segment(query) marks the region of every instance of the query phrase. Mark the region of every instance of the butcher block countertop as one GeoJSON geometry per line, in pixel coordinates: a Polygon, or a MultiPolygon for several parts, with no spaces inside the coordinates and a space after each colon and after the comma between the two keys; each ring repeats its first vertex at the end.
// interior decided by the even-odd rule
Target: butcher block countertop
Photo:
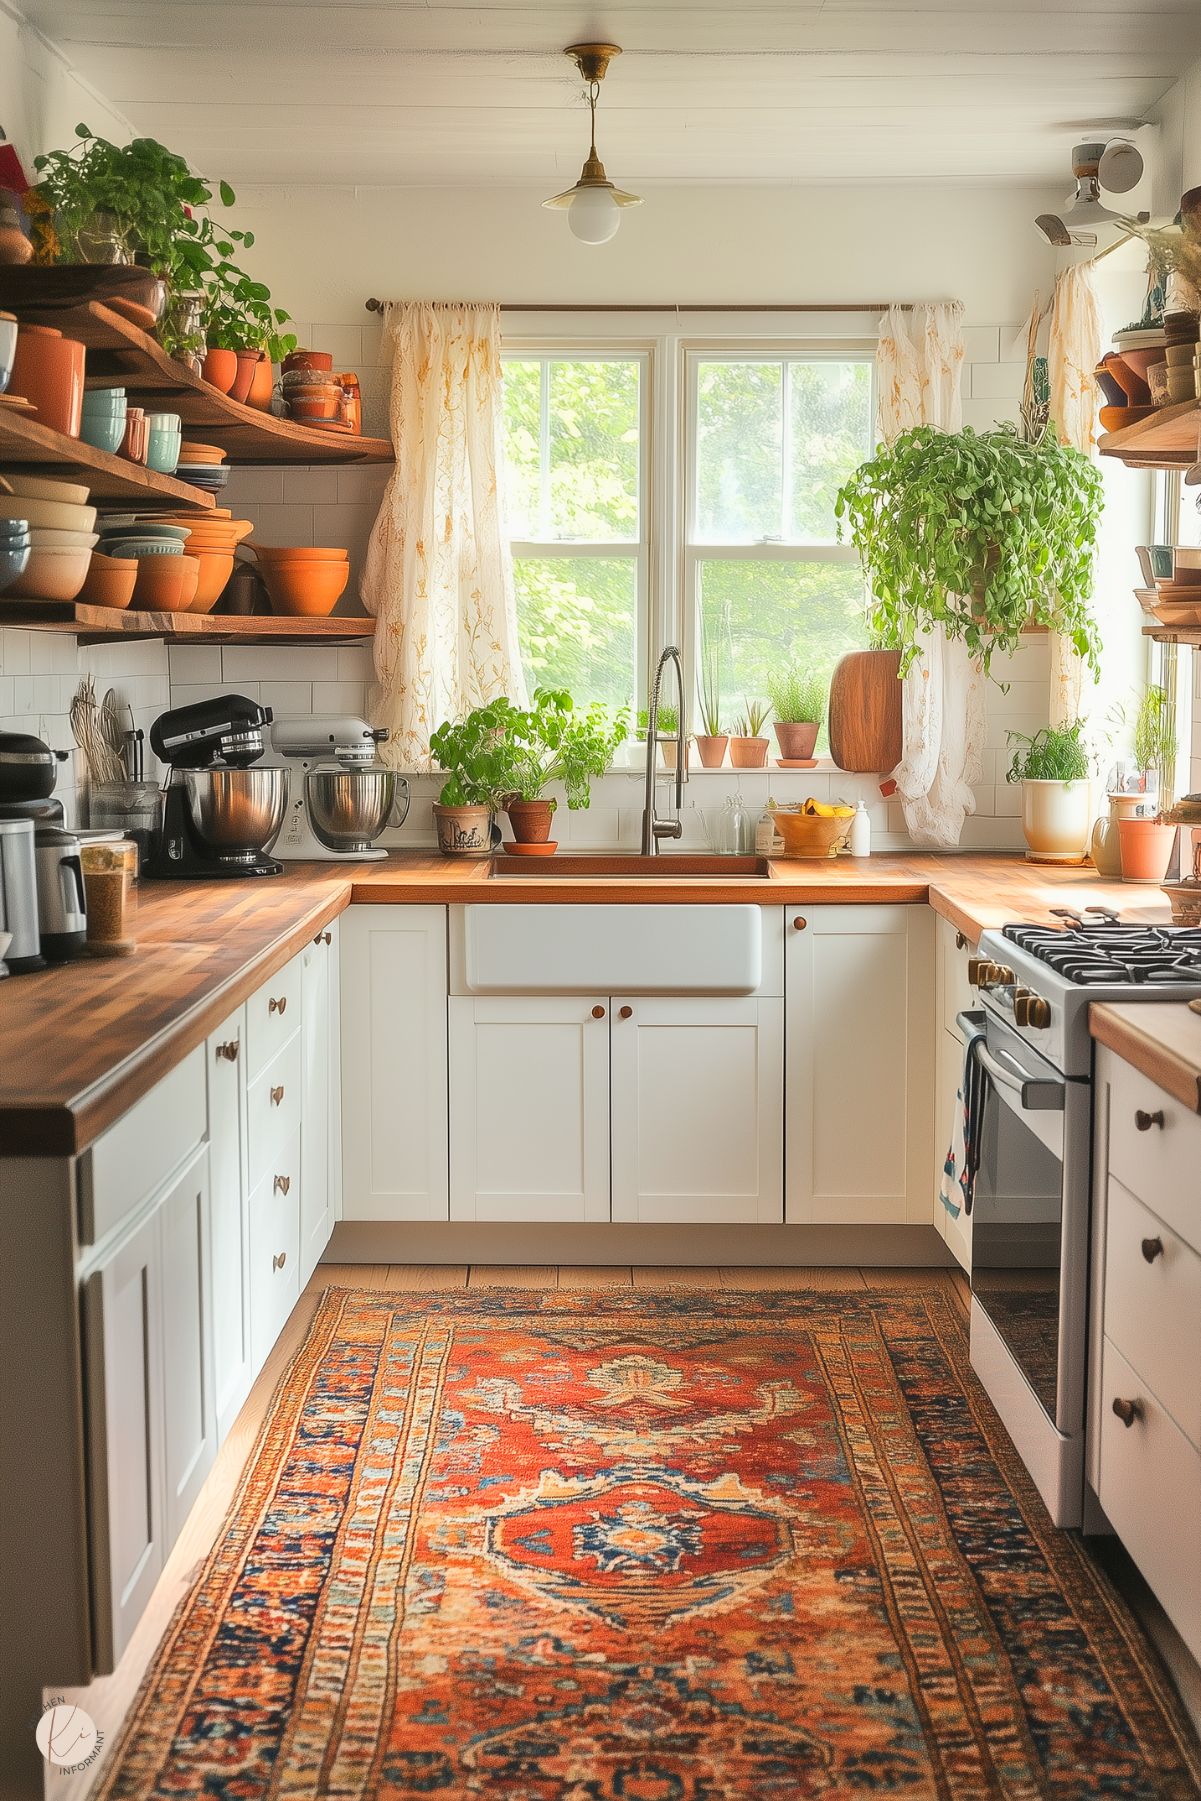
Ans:
{"type": "Polygon", "coordinates": [[[1051,906],[1101,903],[1132,919],[1166,922],[1170,911],[1161,892],[1104,882],[1088,869],[1049,870],[1012,855],[935,856],[883,854],[867,860],[773,861],[770,880],[671,878],[668,852],[662,878],[570,880],[490,877],[487,864],[403,852],[371,864],[291,864],[276,878],[239,881],[138,884],[133,929],[138,949],[130,959],[82,960],[0,982],[0,1155],[72,1155],[86,1147],[350,903],[573,903],[931,904],[972,942],[983,929],[1014,920],[1049,921],[1051,906]]]}
{"type": "Polygon", "coordinates": [[[1201,1114],[1201,1014],[1193,1011],[1187,1002],[1150,1002],[1131,1004],[1095,1004],[1090,1007],[1090,1030],[1093,1038],[1102,1043],[1191,1110],[1201,1114]]]}

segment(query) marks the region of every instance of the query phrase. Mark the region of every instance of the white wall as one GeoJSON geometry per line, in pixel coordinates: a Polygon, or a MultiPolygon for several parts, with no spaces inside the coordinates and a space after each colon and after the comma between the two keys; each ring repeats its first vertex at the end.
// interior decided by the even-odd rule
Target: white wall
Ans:
{"type": "Polygon", "coordinates": [[[124,143],[132,134],[126,119],[71,69],[63,54],[5,3],[0,0],[0,126],[19,152],[27,177],[34,178],[33,161],[35,155],[73,144],[75,124],[85,123],[97,134],[124,143]]]}

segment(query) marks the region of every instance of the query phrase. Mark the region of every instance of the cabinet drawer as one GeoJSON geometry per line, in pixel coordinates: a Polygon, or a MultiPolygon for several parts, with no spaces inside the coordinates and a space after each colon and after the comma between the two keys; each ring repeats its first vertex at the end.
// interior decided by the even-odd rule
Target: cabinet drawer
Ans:
{"type": "Polygon", "coordinates": [[[80,1238],[83,1245],[97,1244],[124,1218],[149,1197],[205,1137],[207,1108],[204,1046],[198,1046],[96,1141],[81,1163],[80,1200],[80,1238]]]}
{"type": "Polygon", "coordinates": [[[1104,1327],[1106,1335],[1156,1395],[1191,1442],[1201,1448],[1201,1272],[1201,1258],[1111,1176],[1108,1191],[1105,1272],[1104,1327]]]}
{"type": "Polygon", "coordinates": [[[1109,1521],[1196,1658],[1201,1654],[1201,1456],[1106,1337],[1103,1348],[1099,1500],[1109,1521]],[[1139,1412],[1129,1428],[1113,1411],[1114,1398],[1137,1403],[1139,1412]]]}
{"type": "Polygon", "coordinates": [[[288,1139],[299,1127],[301,1115],[302,1076],[301,1038],[296,1034],[249,1086],[247,1102],[248,1186],[252,1189],[273,1172],[272,1165],[278,1158],[288,1139]]]}
{"type": "Polygon", "coordinates": [[[1196,1172],[1201,1160],[1201,1119],[1131,1066],[1114,1057],[1106,1060],[1110,1075],[1109,1166],[1124,1186],[1193,1246],[1201,1245],[1201,1215],[1196,1204],[1196,1172]]]}
{"type": "Polygon", "coordinates": [[[301,959],[297,957],[265,982],[247,1002],[247,1080],[253,1081],[299,1028],[302,1002],[302,977],[301,959]]]}
{"type": "Polygon", "coordinates": [[[300,1134],[295,1130],[289,1137],[279,1158],[280,1168],[267,1175],[251,1193],[249,1201],[251,1310],[253,1361],[256,1370],[262,1366],[298,1296],[300,1193],[300,1134]]]}

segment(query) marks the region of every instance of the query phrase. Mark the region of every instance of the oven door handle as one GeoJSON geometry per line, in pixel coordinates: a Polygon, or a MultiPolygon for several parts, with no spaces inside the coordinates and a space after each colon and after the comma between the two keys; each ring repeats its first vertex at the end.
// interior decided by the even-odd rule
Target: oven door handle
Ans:
{"type": "Polygon", "coordinates": [[[985,1071],[998,1086],[1017,1096],[1022,1109],[1028,1111],[1063,1111],[1065,1104],[1065,1085],[1061,1082],[1047,1081],[1030,1078],[1018,1065],[1008,1069],[990,1050],[982,1039],[976,1045],[976,1055],[985,1071]]]}

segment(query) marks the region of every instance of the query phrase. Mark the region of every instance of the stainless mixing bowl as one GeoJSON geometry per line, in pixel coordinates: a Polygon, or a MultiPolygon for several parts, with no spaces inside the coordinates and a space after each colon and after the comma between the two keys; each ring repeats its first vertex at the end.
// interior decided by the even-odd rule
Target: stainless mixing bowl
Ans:
{"type": "Polygon", "coordinates": [[[250,767],[184,771],[192,823],[199,838],[224,862],[250,862],[258,854],[270,849],[283,824],[287,791],[287,772],[281,768],[254,765],[250,767]]]}
{"type": "Polygon", "coordinates": [[[402,825],[409,807],[409,783],[390,770],[379,767],[355,770],[321,769],[310,771],[306,777],[306,800],[314,835],[330,849],[351,854],[368,850],[386,827],[402,825]]]}

